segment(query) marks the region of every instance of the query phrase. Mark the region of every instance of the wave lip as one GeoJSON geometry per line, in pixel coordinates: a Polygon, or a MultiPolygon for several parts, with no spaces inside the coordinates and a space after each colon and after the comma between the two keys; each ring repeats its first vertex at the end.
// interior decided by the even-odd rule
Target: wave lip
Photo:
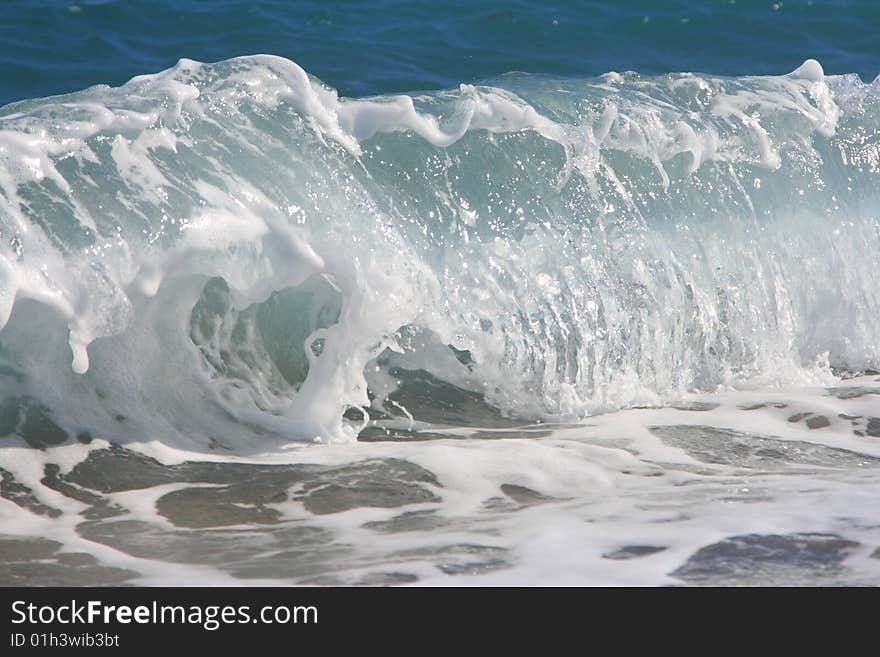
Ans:
{"type": "Polygon", "coordinates": [[[561,80],[521,74],[429,94],[347,99],[284,58],[254,55],[208,65],[184,59],[169,71],[135,78],[121,88],[94,87],[75,94],[15,103],[0,110],[0,358],[0,394],[27,392],[74,430],[236,444],[259,443],[264,432],[295,438],[352,437],[373,416],[440,417],[429,408],[456,398],[526,418],[568,418],[660,399],[695,389],[829,379],[831,366],[859,371],[880,366],[878,219],[878,94],[855,76],[827,76],[813,59],[785,76],[729,78],[683,73],[652,78],[630,73],[561,80]]]}

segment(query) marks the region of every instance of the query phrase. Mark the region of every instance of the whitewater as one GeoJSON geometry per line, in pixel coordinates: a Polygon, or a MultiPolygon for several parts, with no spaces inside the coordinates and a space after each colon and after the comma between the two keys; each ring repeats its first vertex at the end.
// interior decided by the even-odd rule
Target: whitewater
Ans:
{"type": "Polygon", "coordinates": [[[61,96],[12,103],[0,109],[0,539],[7,583],[61,583],[562,584],[879,584],[880,531],[874,504],[880,491],[880,86],[853,75],[827,76],[813,59],[786,75],[732,78],[684,72],[652,77],[627,72],[582,79],[516,73],[443,91],[347,99],[287,59],[262,54],[206,64],[184,59],[167,71],[61,96]]]}

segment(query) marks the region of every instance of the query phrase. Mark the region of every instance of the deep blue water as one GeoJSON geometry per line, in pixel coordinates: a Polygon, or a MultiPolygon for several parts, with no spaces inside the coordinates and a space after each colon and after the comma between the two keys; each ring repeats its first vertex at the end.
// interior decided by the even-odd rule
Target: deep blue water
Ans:
{"type": "Polygon", "coordinates": [[[880,73],[880,0],[546,1],[299,2],[224,0],[0,0],[0,103],[122,82],[193,58],[163,75],[0,108],[0,585],[202,585],[264,583],[313,585],[880,585],[880,377],[880,84],[861,84],[880,73]],[[451,87],[414,97],[338,101],[289,59],[350,97],[451,87]],[[590,78],[610,70],[646,73],[590,78]],[[838,382],[832,372],[866,375],[838,382]]]}
{"type": "Polygon", "coordinates": [[[243,54],[270,53],[290,58],[347,96],[447,87],[512,71],[585,76],[629,69],[648,74],[689,71],[734,75],[784,73],[811,57],[818,59],[829,73],[856,72],[868,81],[880,73],[880,3],[875,0],[651,0],[563,2],[460,0],[406,2],[402,0],[338,0],[325,2],[268,0],[4,0],[0,5],[0,105],[19,99],[63,93],[102,83],[118,85],[135,75],[165,69],[182,57],[212,62],[243,54]]]}

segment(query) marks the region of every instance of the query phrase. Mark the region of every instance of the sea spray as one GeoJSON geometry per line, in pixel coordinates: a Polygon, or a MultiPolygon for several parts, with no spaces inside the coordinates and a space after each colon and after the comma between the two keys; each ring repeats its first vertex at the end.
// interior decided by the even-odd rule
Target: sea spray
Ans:
{"type": "MultiPolygon", "coordinates": [[[[110,439],[153,439],[191,447],[217,444],[245,452],[273,439],[351,439],[372,414],[431,418],[431,406],[453,398],[503,418],[562,419],[661,400],[693,390],[831,380],[830,366],[858,371],[880,366],[880,216],[876,210],[880,155],[880,93],[854,76],[827,77],[813,60],[786,76],[725,78],[686,73],[650,78],[628,73],[577,80],[518,74],[429,94],[347,99],[282,58],[256,55],[208,65],[183,59],[175,68],[112,88],[100,86],[65,96],[15,103],[0,110],[0,359],[0,392],[10,405],[11,431],[19,431],[29,413],[41,413],[68,432],[89,431],[110,439]]],[[[469,424],[466,411],[450,423],[469,424]]]]}

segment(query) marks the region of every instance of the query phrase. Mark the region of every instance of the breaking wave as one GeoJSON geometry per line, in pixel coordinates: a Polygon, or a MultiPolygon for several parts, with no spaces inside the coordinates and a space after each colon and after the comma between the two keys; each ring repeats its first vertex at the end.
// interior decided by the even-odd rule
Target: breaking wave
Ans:
{"type": "Polygon", "coordinates": [[[631,72],[577,80],[511,73],[481,85],[421,94],[347,100],[289,60],[257,55],[207,65],[185,59],[168,71],[68,95],[15,103],[0,112],[0,435],[50,426],[62,432],[240,448],[274,439],[351,439],[372,414],[455,424],[478,423],[493,412],[512,420],[571,418],[661,400],[693,390],[829,380],[832,366],[857,372],[880,366],[880,83],[864,84],[856,75],[827,77],[815,60],[784,76],[730,78],[684,73],[648,78],[631,72]]]}

